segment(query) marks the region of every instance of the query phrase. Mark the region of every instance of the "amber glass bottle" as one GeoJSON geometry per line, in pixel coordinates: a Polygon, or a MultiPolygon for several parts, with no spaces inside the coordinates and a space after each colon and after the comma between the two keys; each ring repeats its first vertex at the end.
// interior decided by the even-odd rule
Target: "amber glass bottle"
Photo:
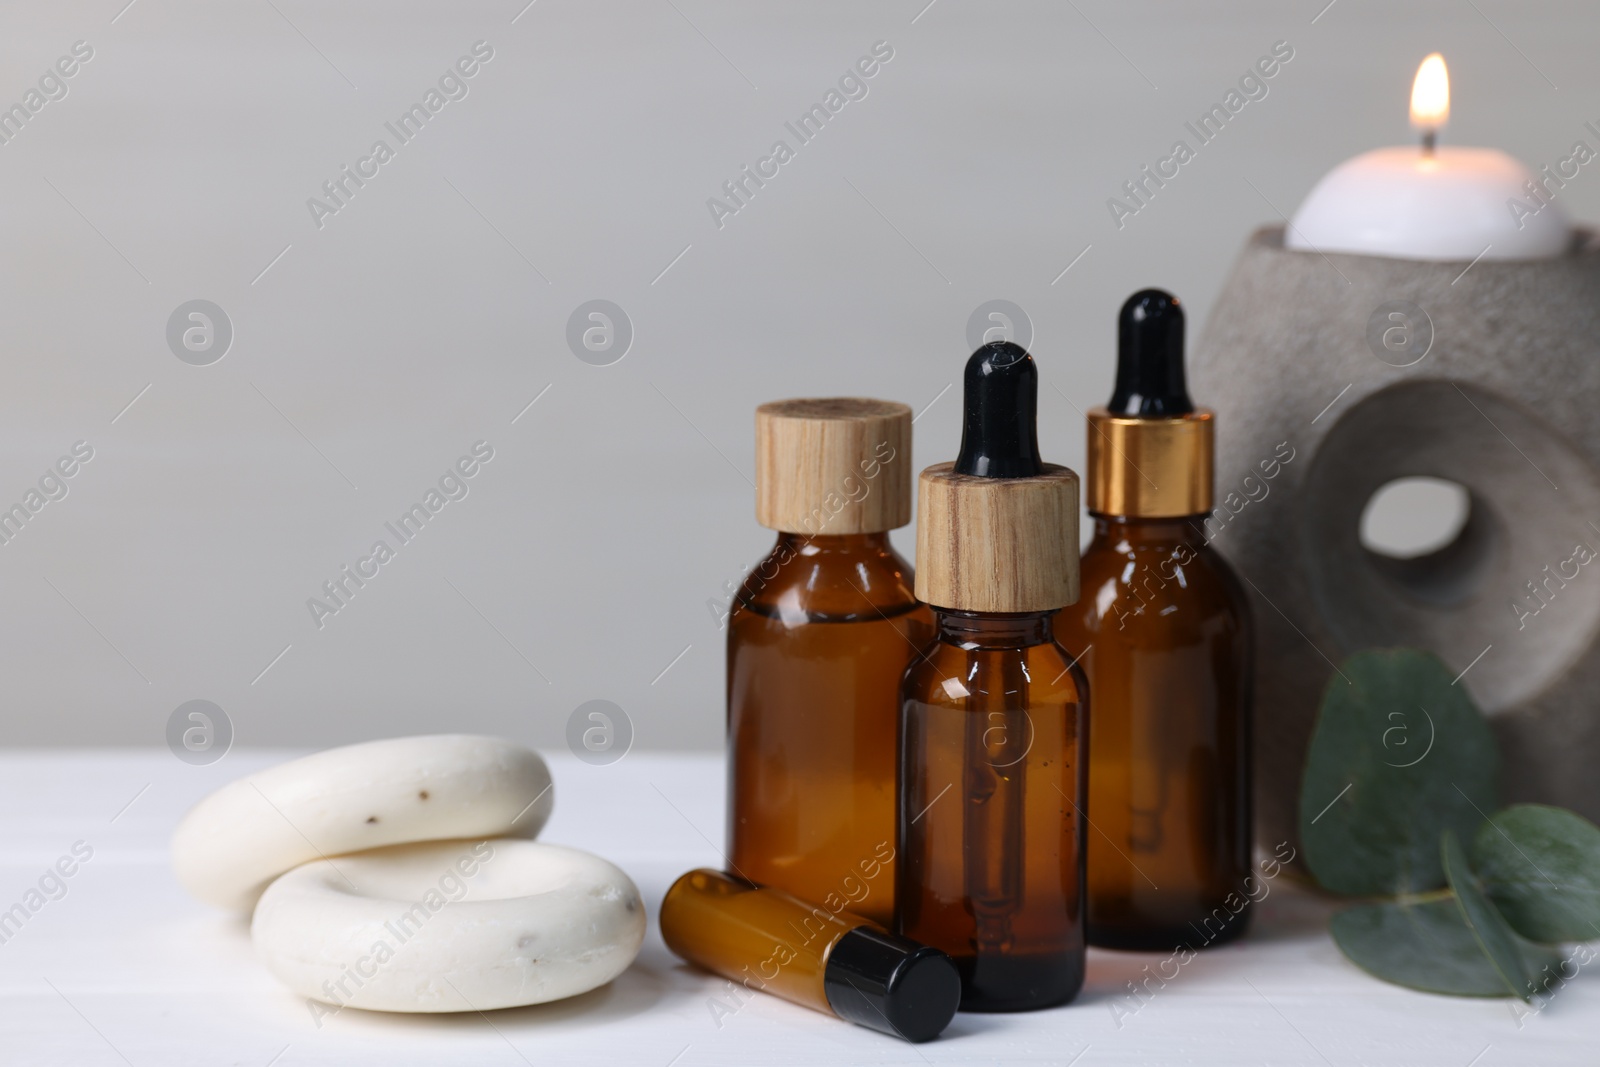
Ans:
{"type": "Polygon", "coordinates": [[[1088,492],[1095,535],[1082,560],[1082,598],[1057,618],[1059,640],[1080,657],[1096,696],[1090,762],[1089,929],[1092,944],[1120,949],[1169,951],[1183,944],[1196,949],[1230,940],[1245,931],[1251,854],[1250,725],[1251,634],[1247,600],[1235,575],[1207,543],[1203,523],[1212,501],[1212,417],[1188,399],[1183,372],[1183,317],[1174,297],[1149,289],[1130,298],[1122,313],[1117,387],[1110,405],[1090,412],[1088,492]]]}
{"type": "MultiPolygon", "coordinates": [[[[895,937],[857,914],[833,910],[722,872],[702,868],[681,876],[667,892],[659,912],[663,939],[672,952],[751,991],[765,992],[916,1043],[933,1038],[944,1029],[955,1013],[960,995],[959,977],[947,956],[937,950],[895,937]]],[[[744,993],[734,989],[729,997],[715,1002],[713,1010],[730,1013],[742,1005],[744,993]]]]}
{"type": "Polygon", "coordinates": [[[831,906],[837,901],[885,927],[892,920],[898,686],[906,667],[933,632],[931,615],[913,594],[911,568],[892,548],[887,531],[910,521],[910,408],[872,400],[798,400],[765,405],[757,413],[757,519],[780,532],[774,550],[747,578],[730,612],[727,654],[729,773],[728,863],[747,879],[831,906]]]}
{"type": "Polygon", "coordinates": [[[1013,344],[998,342],[979,349],[967,366],[967,419],[959,460],[923,471],[919,489],[917,593],[935,608],[937,639],[909,669],[903,682],[896,932],[949,953],[961,974],[963,1011],[1011,1011],[1048,1007],[1071,999],[1083,984],[1085,956],[1085,766],[1088,688],[1081,670],[1052,636],[1052,614],[1077,598],[1077,478],[1069,469],[1039,462],[1034,425],[1037,373],[1030,355],[1013,344]]]}

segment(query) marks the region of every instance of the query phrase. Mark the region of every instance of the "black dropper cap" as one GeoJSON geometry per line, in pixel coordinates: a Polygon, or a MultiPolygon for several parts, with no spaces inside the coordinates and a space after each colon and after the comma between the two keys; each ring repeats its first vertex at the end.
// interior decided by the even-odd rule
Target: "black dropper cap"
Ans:
{"type": "Polygon", "coordinates": [[[1038,378],[1036,363],[1025,349],[1009,341],[995,341],[979,347],[969,359],[964,372],[964,423],[961,447],[955,463],[956,473],[994,478],[1036,477],[1042,469],[1037,442],[1036,421],[1038,378]]]}
{"type": "Polygon", "coordinates": [[[1125,302],[1120,312],[1118,361],[1115,388],[1107,407],[1111,414],[1123,416],[1174,416],[1192,413],[1195,409],[1187,391],[1184,364],[1184,314],[1178,298],[1160,289],[1147,289],[1136,293],[1125,302]]]}
{"type": "Polygon", "coordinates": [[[957,1011],[961,995],[960,976],[952,960],[940,950],[863,925],[846,932],[831,948],[824,971],[824,991],[831,1008],[840,1018],[917,1044],[939,1036],[957,1011]]]}

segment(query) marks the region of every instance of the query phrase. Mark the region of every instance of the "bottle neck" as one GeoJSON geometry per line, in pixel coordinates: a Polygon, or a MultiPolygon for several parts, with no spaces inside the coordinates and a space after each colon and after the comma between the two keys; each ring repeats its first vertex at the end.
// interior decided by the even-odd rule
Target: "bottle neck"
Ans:
{"type": "Polygon", "coordinates": [[[1091,512],[1094,524],[1094,543],[1099,544],[1124,545],[1131,547],[1141,547],[1185,545],[1195,548],[1203,547],[1207,542],[1202,515],[1159,519],[1112,516],[1091,512]]]}
{"type": "Polygon", "coordinates": [[[805,558],[832,555],[874,555],[892,551],[888,531],[837,535],[814,535],[784,532],[779,532],[774,550],[786,549],[795,556],[805,558]]]}
{"type": "Polygon", "coordinates": [[[1016,648],[1046,644],[1053,641],[1052,612],[991,614],[956,611],[934,607],[939,641],[968,650],[1016,648]]]}
{"type": "Polygon", "coordinates": [[[735,595],[736,603],[768,617],[784,619],[786,626],[807,622],[872,620],[895,616],[918,608],[908,563],[894,551],[887,532],[852,534],[811,535],[779,532],[774,549],[747,574],[735,595]]]}

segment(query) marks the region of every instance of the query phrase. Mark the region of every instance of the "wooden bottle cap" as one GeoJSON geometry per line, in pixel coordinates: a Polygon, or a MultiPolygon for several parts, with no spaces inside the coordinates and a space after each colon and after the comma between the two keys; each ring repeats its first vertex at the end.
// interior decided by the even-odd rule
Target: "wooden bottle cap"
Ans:
{"type": "Polygon", "coordinates": [[[906,525],[911,520],[911,408],[905,404],[865,398],[819,398],[776,401],[759,406],[756,413],[756,518],[761,525],[776,531],[816,536],[883,532],[906,525]]]}
{"type": "Polygon", "coordinates": [[[1079,477],[1069,468],[1045,463],[1040,474],[1031,477],[991,478],[956,473],[952,462],[926,468],[919,478],[915,592],[919,600],[947,610],[998,613],[1054,611],[1077,601],[1079,593],[1079,477]]]}

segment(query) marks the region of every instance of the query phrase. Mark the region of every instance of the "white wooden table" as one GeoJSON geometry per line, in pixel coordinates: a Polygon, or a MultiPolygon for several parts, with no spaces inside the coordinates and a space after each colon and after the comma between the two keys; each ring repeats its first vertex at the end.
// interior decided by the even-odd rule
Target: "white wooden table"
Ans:
{"type": "Polygon", "coordinates": [[[165,845],[180,814],[209,789],[288,754],[238,750],[211,767],[190,767],[161,751],[74,752],[9,750],[0,754],[0,911],[22,900],[46,870],[82,840],[94,855],[0,947],[0,1064],[289,1066],[305,1064],[640,1064],[646,1067],[773,1064],[1239,1064],[1308,1065],[1403,1064],[1486,1067],[1600,1061],[1600,979],[1585,972],[1565,986],[1541,1013],[1518,1020],[1508,1002],[1425,996],[1380,984],[1343,960],[1325,933],[1329,906],[1279,879],[1259,909],[1248,941],[1201,955],[1141,1006],[1127,997],[1127,985],[1162,956],[1091,952],[1086,989],[1070,1007],[1020,1016],[959,1015],[941,1041],[913,1047],[768,997],[756,997],[719,1026],[709,1006],[725,983],[681,964],[664,949],[653,923],[660,898],[674,877],[690,867],[717,864],[723,812],[721,759],[711,755],[629,755],[618,764],[593,768],[562,754],[551,757],[557,805],[544,839],[591,849],[622,865],[638,882],[651,912],[651,932],[635,966],[608,987],[564,1003],[478,1015],[404,1016],[346,1011],[316,1027],[304,1002],[277,983],[255,959],[245,924],[188,899],[170,872],[165,845]]]}

